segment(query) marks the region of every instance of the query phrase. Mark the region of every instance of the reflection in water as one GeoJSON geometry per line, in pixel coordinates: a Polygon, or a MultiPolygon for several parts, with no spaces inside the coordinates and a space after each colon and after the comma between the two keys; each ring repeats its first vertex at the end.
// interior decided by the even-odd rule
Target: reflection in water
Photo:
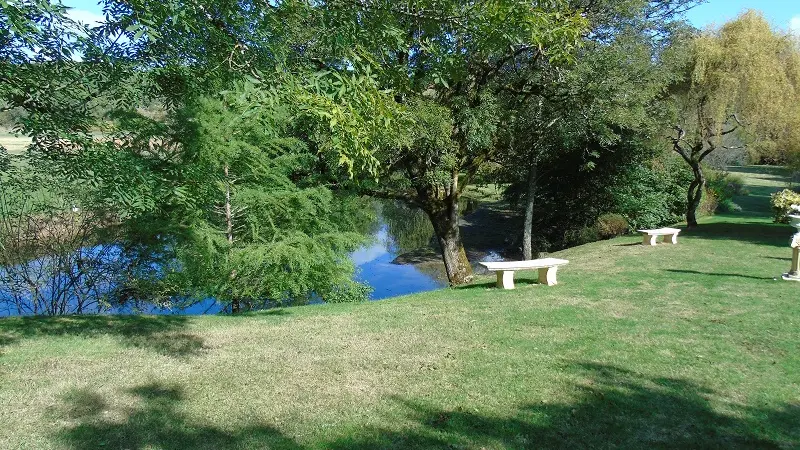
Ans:
{"type": "MultiPolygon", "coordinates": [[[[428,219],[422,211],[410,208],[399,202],[376,202],[377,219],[372,229],[376,230],[374,244],[363,248],[351,254],[354,263],[357,267],[356,279],[374,288],[370,298],[374,300],[437,289],[446,286],[446,282],[420,270],[415,265],[397,264],[393,262],[400,254],[427,247],[432,244],[433,231],[428,219]]],[[[120,305],[97,301],[81,309],[75,309],[76,299],[67,298],[67,312],[79,311],[85,313],[124,314],[146,314],[167,315],[172,314],[193,315],[212,314],[228,311],[228,306],[217,302],[213,297],[197,301],[185,301],[175,300],[175,305],[168,307],[132,300],[120,305]]],[[[11,287],[0,285],[0,317],[33,313],[17,306],[11,287]]],[[[124,259],[118,247],[111,245],[113,251],[103,254],[102,262],[107,265],[115,266],[124,259]]],[[[85,269],[79,264],[67,264],[70,273],[75,273],[75,279],[82,282],[85,269]]],[[[45,295],[63,276],[40,280],[45,295]]],[[[113,292],[120,280],[115,279],[106,281],[102,294],[113,292]]],[[[48,256],[29,263],[34,265],[49,261],[48,256]]],[[[76,253],[93,254],[93,249],[79,249],[76,253]]],[[[25,301],[25,293],[17,295],[18,301],[25,301]]],[[[266,301],[263,309],[274,305],[266,301]]]]}
{"type": "Polygon", "coordinates": [[[446,284],[423,272],[412,265],[404,265],[392,263],[398,255],[395,238],[389,235],[389,227],[384,223],[376,235],[376,243],[368,247],[362,248],[352,254],[353,261],[358,267],[356,279],[374,288],[370,297],[372,300],[432,290],[446,286],[446,284]]]}
{"type": "Polygon", "coordinates": [[[430,220],[420,208],[413,208],[399,201],[376,202],[377,217],[381,227],[385,226],[395,253],[401,254],[428,247],[431,243],[434,235],[434,231],[430,220]]]}

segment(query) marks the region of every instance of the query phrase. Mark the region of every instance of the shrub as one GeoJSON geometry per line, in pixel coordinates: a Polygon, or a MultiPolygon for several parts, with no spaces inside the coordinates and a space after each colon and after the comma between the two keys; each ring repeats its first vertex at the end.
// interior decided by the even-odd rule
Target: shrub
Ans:
{"type": "Polygon", "coordinates": [[[586,244],[600,240],[600,236],[596,226],[586,226],[579,229],[573,229],[566,232],[564,237],[564,241],[567,246],[574,246],[586,244]]]}
{"type": "Polygon", "coordinates": [[[720,204],[724,203],[728,200],[731,200],[734,196],[743,195],[747,195],[748,193],[744,186],[744,178],[740,175],[722,171],[715,171],[711,170],[707,179],[707,189],[715,194],[716,198],[720,204]]]}
{"type": "Polygon", "coordinates": [[[629,225],[627,220],[621,214],[609,214],[602,214],[597,220],[595,227],[600,238],[603,239],[608,239],[626,234],[629,230],[629,225]]]}
{"type": "Polygon", "coordinates": [[[744,195],[748,195],[749,193],[744,186],[744,178],[740,175],[723,171],[709,170],[706,182],[706,189],[698,210],[698,215],[712,215],[716,212],[738,212],[743,209],[731,199],[735,196],[744,195]]]}
{"type": "Polygon", "coordinates": [[[741,212],[742,210],[741,206],[740,206],[731,200],[727,199],[720,202],[717,207],[717,210],[721,212],[741,212]]]}
{"type": "Polygon", "coordinates": [[[701,216],[705,216],[712,215],[716,212],[719,206],[719,200],[716,193],[710,190],[706,189],[697,210],[697,214],[701,216]]]}
{"type": "Polygon", "coordinates": [[[773,215],[775,223],[788,223],[788,219],[787,215],[791,209],[791,205],[800,205],[800,194],[790,189],[785,189],[771,195],[771,203],[773,211],[773,215]]]}
{"type": "Polygon", "coordinates": [[[368,300],[373,290],[371,286],[353,281],[343,283],[335,287],[325,295],[323,296],[323,300],[327,303],[339,303],[360,302],[368,300]]]}
{"type": "Polygon", "coordinates": [[[613,203],[604,209],[618,212],[624,216],[632,229],[655,228],[680,221],[686,211],[686,190],[693,176],[684,161],[675,155],[667,155],[653,161],[649,164],[643,164],[630,167],[608,187],[613,203]]]}

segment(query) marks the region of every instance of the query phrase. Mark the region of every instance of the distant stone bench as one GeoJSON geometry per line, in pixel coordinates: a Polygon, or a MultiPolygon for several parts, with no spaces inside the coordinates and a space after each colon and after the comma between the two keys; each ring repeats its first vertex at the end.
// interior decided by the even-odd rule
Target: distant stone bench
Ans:
{"type": "Polygon", "coordinates": [[[677,239],[680,229],[672,228],[659,228],[661,229],[645,230],[636,230],[643,234],[643,245],[656,246],[658,237],[663,235],[663,242],[666,243],[670,242],[673,244],[678,244],[677,239]]]}
{"type": "Polygon", "coordinates": [[[535,260],[498,262],[480,262],[489,272],[496,272],[497,276],[497,287],[505,289],[514,289],[514,272],[518,270],[524,270],[539,269],[539,283],[546,284],[550,286],[557,284],[556,275],[558,266],[568,264],[568,260],[553,258],[545,258],[535,260]]]}

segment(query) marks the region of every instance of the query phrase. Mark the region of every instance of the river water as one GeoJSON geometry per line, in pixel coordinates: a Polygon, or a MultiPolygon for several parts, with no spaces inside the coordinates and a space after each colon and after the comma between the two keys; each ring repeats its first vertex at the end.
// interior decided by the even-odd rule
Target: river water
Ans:
{"type": "Polygon", "coordinates": [[[397,264],[393,262],[398,255],[398,251],[394,241],[389,233],[387,225],[382,224],[380,230],[376,233],[374,244],[354,252],[351,256],[357,267],[356,280],[365,283],[373,288],[370,298],[374,300],[437,289],[446,286],[446,283],[412,265],[397,264]]]}
{"type": "MultiPolygon", "coordinates": [[[[446,282],[435,275],[421,271],[416,266],[408,264],[398,264],[394,262],[401,252],[409,250],[409,246],[420,246],[429,244],[432,234],[432,230],[427,229],[427,219],[423,219],[417,212],[394,205],[387,209],[378,204],[376,230],[370,244],[352,253],[351,257],[357,268],[355,279],[371,287],[370,301],[437,289],[446,286],[446,282]],[[400,251],[400,243],[404,244],[404,249],[400,251]]],[[[145,303],[130,302],[119,306],[114,306],[102,312],[110,314],[134,314],[138,313],[163,315],[170,314],[184,314],[189,315],[212,314],[223,312],[225,307],[212,298],[172,308],[165,308],[145,303]]],[[[19,315],[18,308],[3,301],[8,295],[0,285],[0,317],[19,315]]],[[[93,312],[92,308],[87,308],[86,312],[93,312]]]]}

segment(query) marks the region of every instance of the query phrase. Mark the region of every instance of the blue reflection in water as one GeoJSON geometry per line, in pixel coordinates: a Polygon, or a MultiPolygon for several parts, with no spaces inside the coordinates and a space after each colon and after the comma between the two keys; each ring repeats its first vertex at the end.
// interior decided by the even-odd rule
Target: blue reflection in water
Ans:
{"type": "Polygon", "coordinates": [[[372,287],[373,291],[370,297],[373,300],[402,295],[433,290],[444,287],[445,283],[421,271],[412,265],[406,265],[396,264],[392,262],[398,256],[394,249],[387,227],[383,225],[377,234],[375,244],[355,251],[351,256],[358,269],[355,279],[372,287]]]}
{"type": "MultiPolygon", "coordinates": [[[[398,255],[393,238],[389,235],[388,227],[382,223],[375,237],[374,244],[360,249],[350,255],[357,268],[355,279],[372,287],[371,300],[376,300],[413,293],[433,290],[446,286],[445,282],[441,281],[411,265],[394,264],[393,262],[398,255]]],[[[121,314],[192,315],[213,314],[226,311],[227,305],[219,303],[213,298],[207,298],[199,301],[180,303],[173,307],[165,307],[137,301],[129,301],[124,304],[114,304],[110,305],[94,303],[83,309],[82,313],[121,314]]],[[[0,317],[19,315],[20,311],[12,305],[9,287],[0,285],[0,317]]],[[[99,247],[78,250],[91,255],[103,248],[104,254],[100,259],[113,265],[123,257],[119,248],[115,246],[99,247]]],[[[45,294],[54,286],[68,281],[55,277],[48,280],[40,280],[45,294]]],[[[44,266],[52,263],[48,257],[40,257],[28,263],[32,267],[44,266]]],[[[118,279],[111,277],[103,281],[105,285],[99,290],[108,292],[112,291],[118,279]]],[[[77,300],[71,298],[66,301],[71,306],[67,309],[74,313],[77,300]]],[[[31,314],[33,310],[21,312],[24,315],[31,314]]]]}
{"type": "Polygon", "coordinates": [[[229,310],[226,305],[217,302],[215,298],[207,298],[198,301],[168,308],[147,304],[136,305],[131,303],[125,305],[112,307],[107,313],[112,314],[143,314],[166,315],[195,315],[214,314],[229,310]]]}

